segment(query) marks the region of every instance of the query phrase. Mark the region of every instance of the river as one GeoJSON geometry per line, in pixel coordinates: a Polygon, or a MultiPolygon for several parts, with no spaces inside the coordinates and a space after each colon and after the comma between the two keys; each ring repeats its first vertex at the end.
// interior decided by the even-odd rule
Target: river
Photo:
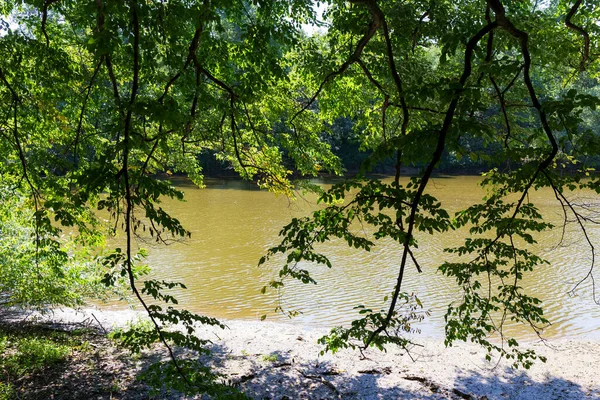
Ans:
{"type": "MultiPolygon", "coordinates": [[[[199,189],[181,178],[173,182],[185,192],[185,202],[165,201],[163,207],[181,221],[192,234],[191,239],[165,246],[147,246],[150,252],[148,259],[156,278],[182,281],[188,288],[174,293],[181,306],[202,314],[227,319],[258,319],[265,313],[270,321],[284,320],[286,316],[273,312],[279,301],[288,309],[296,309],[302,312],[294,321],[303,325],[325,327],[347,324],[358,316],[354,306],[361,304],[377,309],[387,307],[383,297],[391,293],[397,274],[402,249],[397,244],[387,241],[377,245],[368,253],[350,249],[341,242],[328,243],[321,248],[334,264],[332,270],[322,266],[309,266],[319,284],[311,285],[289,282],[280,297],[275,293],[260,294],[261,287],[276,277],[280,264],[272,263],[258,268],[257,263],[270,247],[278,243],[278,231],[294,217],[306,215],[316,207],[314,194],[299,198],[295,201],[260,190],[245,181],[206,179],[207,188],[199,189]]],[[[546,316],[553,324],[543,332],[548,337],[574,337],[582,339],[600,339],[600,306],[593,302],[591,280],[582,284],[574,297],[567,293],[587,274],[592,256],[576,226],[569,224],[565,241],[559,246],[562,231],[560,226],[538,237],[537,252],[550,262],[525,277],[523,285],[529,293],[542,299],[546,316]]],[[[424,270],[420,275],[412,266],[407,272],[402,289],[416,294],[431,314],[419,327],[427,336],[443,336],[443,316],[450,302],[457,299],[460,293],[453,281],[435,271],[447,255],[442,249],[461,244],[461,231],[433,235],[420,235],[419,248],[414,252],[424,270]]],[[[480,177],[460,176],[434,178],[428,191],[435,196],[452,212],[481,200],[485,193],[479,185],[480,177]]],[[[532,193],[531,199],[538,204],[545,218],[560,225],[563,213],[549,190],[532,193]]],[[[508,331],[519,338],[535,338],[528,328],[513,326],[508,331]]],[[[600,237],[599,227],[591,225],[589,233],[597,244],[600,237]]],[[[328,188],[331,182],[316,181],[328,188]]]]}

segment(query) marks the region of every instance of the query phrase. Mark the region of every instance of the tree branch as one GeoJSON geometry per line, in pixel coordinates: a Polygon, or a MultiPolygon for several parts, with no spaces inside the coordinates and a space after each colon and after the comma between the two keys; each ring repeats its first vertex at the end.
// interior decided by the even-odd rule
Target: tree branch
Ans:
{"type": "Polygon", "coordinates": [[[547,178],[552,188],[556,198],[560,203],[566,218],[566,208],[568,208],[573,214],[577,223],[579,226],[590,249],[591,259],[590,267],[587,273],[578,283],[573,286],[569,293],[574,293],[577,288],[585,281],[588,279],[592,279],[592,289],[593,291],[592,296],[594,301],[600,306],[600,299],[596,299],[596,290],[593,273],[595,266],[595,248],[584,224],[585,217],[584,219],[575,209],[573,205],[564,195],[555,184],[547,172],[543,171],[544,176],[547,178]]]}
{"type": "Polygon", "coordinates": [[[576,13],[578,9],[582,3],[582,0],[577,0],[573,5],[569,11],[565,19],[565,25],[570,29],[580,34],[584,39],[584,44],[582,52],[582,58],[580,62],[579,71],[584,72],[586,68],[586,63],[588,62],[589,58],[590,37],[588,32],[581,27],[574,24],[571,20],[576,13]]]}
{"type": "Polygon", "coordinates": [[[23,172],[22,179],[24,178],[28,185],[34,202],[35,215],[35,243],[36,247],[35,256],[35,263],[37,267],[39,265],[40,235],[41,216],[39,212],[40,201],[39,196],[39,192],[31,180],[28,172],[29,170],[27,161],[19,135],[18,120],[18,106],[20,99],[16,91],[8,81],[2,69],[0,67],[0,79],[11,93],[12,106],[13,112],[13,138],[16,145],[21,166],[23,172]]]}
{"type": "MultiPolygon", "coordinates": [[[[375,17],[370,23],[366,33],[361,38],[357,44],[353,53],[336,71],[329,73],[321,83],[318,89],[307,103],[298,111],[293,115],[289,122],[292,123],[296,118],[313,104],[327,83],[336,77],[342,74],[353,64],[358,61],[366,45],[367,45],[381,25],[381,21],[375,17]]],[[[372,3],[371,1],[351,0],[352,3],[364,3],[368,4],[372,3]]]]}
{"type": "Polygon", "coordinates": [[[531,63],[531,58],[528,46],[528,34],[516,28],[511,21],[506,18],[504,8],[500,0],[488,0],[489,5],[495,13],[499,25],[519,41],[524,62],[523,68],[524,82],[526,86],[533,105],[536,109],[538,113],[542,127],[552,147],[551,151],[546,158],[542,160],[538,167],[538,172],[547,168],[550,164],[558,152],[558,145],[554,137],[551,129],[548,123],[546,114],[539,101],[532,83],[530,75],[531,63]]]}
{"type": "Polygon", "coordinates": [[[383,324],[375,330],[365,342],[364,348],[368,347],[375,337],[385,330],[390,322],[394,312],[400,291],[411,243],[413,236],[413,232],[416,220],[416,215],[421,197],[437,164],[441,158],[445,145],[446,136],[451,126],[461,93],[472,71],[472,58],[474,50],[478,43],[485,35],[498,27],[497,22],[493,22],[485,26],[470,39],[465,48],[464,64],[464,69],[459,81],[459,87],[455,92],[454,96],[447,110],[442,127],[439,133],[437,145],[431,160],[427,166],[420,181],[418,189],[412,202],[408,221],[408,225],[403,247],[403,252],[400,267],[396,284],[390,305],[383,324]]]}
{"type": "Polygon", "coordinates": [[[46,26],[48,13],[48,9],[50,5],[59,1],[60,0],[45,0],[43,5],[42,14],[41,29],[46,41],[46,46],[49,47],[49,37],[46,31],[46,26]]]}
{"type": "Polygon", "coordinates": [[[181,71],[177,72],[167,83],[164,90],[162,96],[157,100],[161,105],[166,95],[167,95],[170,88],[187,68],[194,59],[196,55],[196,51],[198,46],[201,33],[203,29],[202,25],[196,29],[194,36],[191,42],[186,60],[183,67],[181,71]]]}
{"type": "Polygon", "coordinates": [[[93,72],[92,76],[88,85],[86,89],[86,94],[83,100],[81,109],[76,130],[76,134],[75,138],[73,142],[74,161],[76,168],[78,164],[77,153],[78,145],[82,131],[83,120],[86,109],[87,103],[96,77],[104,61],[104,56],[101,56],[99,61],[93,72]]]}
{"type": "Polygon", "coordinates": [[[506,133],[504,143],[505,148],[508,148],[508,141],[511,135],[511,128],[507,113],[506,108],[504,97],[492,75],[490,73],[489,78],[499,99],[501,110],[503,114],[506,129],[506,133]]]}
{"type": "Polygon", "coordinates": [[[382,132],[384,141],[387,141],[386,132],[386,111],[390,104],[389,101],[389,96],[385,90],[377,80],[375,79],[362,60],[359,58],[356,63],[360,66],[368,80],[383,94],[384,100],[382,106],[382,132]]]}

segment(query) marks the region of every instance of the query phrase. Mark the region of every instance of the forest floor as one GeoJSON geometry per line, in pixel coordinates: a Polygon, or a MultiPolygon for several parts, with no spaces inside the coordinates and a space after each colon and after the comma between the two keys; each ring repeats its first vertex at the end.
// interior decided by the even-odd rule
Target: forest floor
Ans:
{"type": "MultiPolygon", "coordinates": [[[[422,346],[412,348],[409,355],[403,350],[391,348],[386,352],[370,350],[361,355],[358,351],[344,350],[334,354],[319,355],[322,348],[316,341],[326,331],[282,323],[244,321],[224,321],[228,329],[200,327],[198,331],[199,336],[212,341],[210,356],[203,357],[202,361],[221,374],[223,382],[238,388],[252,398],[259,399],[574,399],[600,399],[600,343],[596,341],[572,340],[553,340],[547,343],[529,343],[521,345],[549,358],[547,363],[537,362],[528,370],[513,370],[505,360],[486,362],[484,350],[474,345],[462,343],[447,349],[440,339],[415,338],[422,346]]],[[[70,310],[66,308],[44,316],[19,312],[0,313],[0,348],[3,354],[0,360],[0,398],[41,399],[185,399],[183,395],[162,393],[150,396],[149,387],[135,378],[152,362],[166,358],[166,352],[159,346],[134,356],[106,336],[106,332],[139,316],[133,311],[70,310]],[[54,346],[44,347],[43,339],[54,346]],[[40,350],[44,355],[45,364],[40,359],[40,350]],[[35,358],[32,348],[38,349],[35,358]]]]}

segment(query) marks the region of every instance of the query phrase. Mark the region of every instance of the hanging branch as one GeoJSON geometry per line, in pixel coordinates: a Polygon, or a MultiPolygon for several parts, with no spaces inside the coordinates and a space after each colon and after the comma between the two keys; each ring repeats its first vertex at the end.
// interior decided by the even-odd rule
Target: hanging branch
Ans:
{"type": "Polygon", "coordinates": [[[558,151],[558,146],[551,129],[548,123],[546,114],[539,101],[531,80],[530,72],[531,66],[531,58],[528,46],[528,34],[520,30],[513,25],[511,21],[506,18],[504,8],[500,0],[488,0],[490,7],[494,10],[499,27],[500,26],[519,41],[524,62],[523,67],[524,82],[528,90],[529,95],[533,105],[536,109],[538,113],[542,127],[552,147],[550,154],[539,164],[538,171],[546,169],[551,163],[558,151]]]}
{"type": "Polygon", "coordinates": [[[407,133],[407,129],[409,121],[409,113],[403,93],[402,82],[396,66],[387,22],[383,13],[376,3],[373,1],[368,3],[368,6],[374,18],[378,19],[382,25],[383,33],[386,45],[386,51],[389,65],[398,94],[403,114],[401,133],[404,137],[407,133]]]}
{"type": "Polygon", "coordinates": [[[11,93],[13,116],[13,138],[16,145],[23,174],[22,177],[27,183],[34,201],[35,219],[35,243],[36,247],[35,256],[35,263],[37,267],[39,264],[40,230],[41,217],[40,214],[39,205],[40,201],[39,196],[39,192],[31,180],[28,172],[29,170],[27,161],[20,138],[18,127],[18,106],[20,99],[16,91],[8,81],[2,69],[0,67],[0,79],[11,93]]]}
{"type": "MultiPolygon", "coordinates": [[[[198,72],[205,76],[222,90],[228,93],[229,97],[229,111],[230,127],[233,141],[235,156],[247,177],[249,174],[246,168],[253,168],[265,173],[279,183],[283,183],[273,175],[266,169],[257,165],[250,165],[244,162],[237,142],[237,132],[239,132],[235,117],[235,102],[240,98],[230,86],[215,76],[200,63],[195,52],[193,55],[193,61],[198,72]]],[[[222,127],[227,114],[225,113],[221,122],[221,127],[222,127]]],[[[195,105],[192,110],[195,114],[195,105]]]]}
{"type": "Polygon", "coordinates": [[[237,127],[235,119],[235,101],[239,98],[231,87],[224,82],[214,76],[212,73],[202,66],[198,59],[196,54],[194,52],[193,57],[194,63],[198,72],[204,75],[221,89],[229,94],[229,107],[230,127],[234,144],[234,149],[237,161],[238,160],[247,177],[249,174],[246,170],[248,166],[244,163],[238,148],[236,132],[237,132],[237,127]]]}
{"type": "MultiPolygon", "coordinates": [[[[492,30],[488,35],[486,46],[486,55],[484,59],[484,64],[488,64],[492,61],[493,53],[494,33],[492,30]]],[[[488,24],[492,22],[489,5],[486,4],[485,19],[488,24]]],[[[479,86],[484,75],[484,72],[480,72],[476,82],[476,86],[479,86]]]]}
{"type": "MultiPolygon", "coordinates": [[[[107,53],[100,56],[105,58],[104,59],[109,77],[112,86],[113,92],[113,96],[121,117],[125,117],[123,111],[121,107],[121,102],[117,81],[112,64],[112,60],[110,55],[107,51],[107,53]]],[[[95,33],[100,33],[104,32],[105,15],[104,8],[104,3],[100,0],[96,0],[97,11],[97,25],[95,29],[95,33]]]]}
{"type": "Polygon", "coordinates": [[[374,78],[372,74],[362,60],[359,58],[356,62],[361,68],[367,78],[385,97],[389,98],[389,94],[387,92],[379,82],[374,78]]]}
{"type": "MultiPolygon", "coordinates": [[[[381,25],[381,21],[377,17],[372,14],[373,18],[370,22],[366,33],[361,37],[349,58],[336,70],[329,73],[321,82],[317,90],[305,105],[292,116],[287,123],[292,127],[295,138],[299,142],[297,130],[295,123],[295,119],[305,111],[313,104],[327,84],[336,77],[342,75],[351,65],[360,61],[361,54],[366,46],[375,34],[381,25]]],[[[360,4],[368,4],[373,2],[373,0],[351,0],[351,3],[360,4]]],[[[300,151],[304,152],[303,147],[298,143],[300,151]]]]}
{"type": "Polygon", "coordinates": [[[106,60],[106,65],[113,91],[113,95],[118,109],[122,117],[124,114],[121,106],[121,102],[120,95],[118,89],[118,85],[116,77],[114,71],[110,54],[106,54],[105,58],[106,60]]]}
{"type": "MultiPolygon", "coordinates": [[[[403,116],[401,131],[403,136],[406,134],[409,121],[409,112],[403,95],[402,82],[395,64],[393,51],[388,27],[385,19],[385,15],[374,0],[350,0],[354,4],[362,4],[368,9],[372,19],[369,24],[367,31],[358,42],[351,56],[335,71],[330,72],[321,82],[317,90],[305,105],[293,115],[289,122],[296,132],[294,121],[297,117],[312,105],[324,88],[326,84],[338,76],[342,75],[352,64],[357,63],[361,66],[367,77],[385,96],[384,103],[382,110],[382,123],[384,127],[384,140],[385,138],[385,111],[390,104],[388,96],[380,84],[376,82],[360,59],[362,53],[367,45],[381,26],[383,29],[383,34],[386,45],[386,51],[388,62],[399,97],[403,116]]],[[[399,181],[401,158],[401,153],[398,149],[396,181],[399,181]]]]}
{"type": "MultiPolygon", "coordinates": [[[[492,62],[493,52],[494,33],[493,31],[489,33],[488,38],[486,45],[486,56],[484,60],[486,64],[492,62]]],[[[488,24],[492,22],[490,12],[490,8],[489,4],[486,4],[485,19],[488,24]]]]}
{"type": "Polygon", "coordinates": [[[588,32],[580,26],[574,24],[571,20],[578,10],[582,3],[582,0],[577,0],[571,8],[568,13],[565,19],[565,25],[570,29],[580,34],[584,39],[584,43],[582,51],[582,57],[579,68],[579,72],[584,72],[586,68],[586,63],[588,62],[589,58],[590,37],[588,32]]]}
{"type": "Polygon", "coordinates": [[[245,173],[248,178],[249,174],[247,171],[247,166],[244,162],[242,158],[238,147],[237,138],[236,132],[238,131],[237,125],[235,119],[235,104],[233,96],[231,96],[230,101],[230,127],[232,134],[234,150],[237,159],[245,173]]]}
{"type": "MultiPolygon", "coordinates": [[[[121,100],[118,88],[117,80],[113,69],[111,56],[107,51],[106,53],[99,55],[104,58],[107,71],[112,88],[114,100],[121,118],[125,118],[125,115],[121,106],[121,100]]],[[[98,34],[102,33],[104,31],[105,15],[104,4],[102,0],[96,0],[97,12],[97,25],[94,31],[98,34]]],[[[115,176],[116,179],[120,179],[120,177],[124,171],[122,168],[115,176]]],[[[117,134],[116,142],[120,141],[120,130],[117,134]]]]}
{"type": "MultiPolygon", "coordinates": [[[[531,59],[528,47],[528,35],[523,31],[519,30],[506,18],[504,8],[502,4],[499,0],[488,0],[489,7],[495,12],[497,25],[503,28],[519,41],[524,62],[523,68],[524,82],[527,88],[533,106],[538,113],[542,127],[552,147],[550,153],[540,161],[537,168],[523,189],[520,197],[517,202],[507,225],[504,229],[498,231],[496,237],[481,250],[476,258],[470,263],[474,263],[483,258],[487,258],[487,254],[490,248],[499,241],[502,237],[506,236],[524,202],[528,195],[530,189],[540,173],[548,176],[546,170],[554,159],[558,151],[558,146],[550,128],[548,124],[546,115],[538,99],[531,80],[530,75],[531,59]]],[[[529,324],[539,336],[539,328],[530,320],[528,320],[529,324]]],[[[514,82],[514,78],[509,85],[509,88],[514,82]]]]}
{"type": "MultiPolygon", "coordinates": [[[[181,368],[173,352],[164,335],[161,327],[156,320],[140,293],[136,286],[132,265],[132,239],[133,233],[132,229],[133,207],[129,169],[129,158],[130,136],[132,120],[133,108],[137,95],[139,85],[140,65],[140,29],[137,8],[137,0],[131,0],[132,18],[132,22],[134,39],[133,46],[133,77],[129,105],[124,122],[123,137],[124,148],[123,151],[123,174],[125,189],[125,199],[126,203],[125,216],[126,248],[126,252],[125,265],[129,280],[130,287],[140,303],[141,303],[156,329],[161,341],[168,351],[173,364],[178,372],[191,387],[192,385],[187,376],[181,368]]],[[[116,99],[118,99],[118,90],[116,93],[116,99]]],[[[111,58],[107,57],[107,62],[111,58]]]]}
{"type": "Polygon", "coordinates": [[[417,39],[420,25],[421,25],[426,17],[428,17],[431,11],[433,3],[430,3],[428,8],[420,17],[418,22],[413,31],[412,36],[412,52],[414,55],[416,44],[417,46],[417,39]]]}
{"type": "MultiPolygon", "coordinates": [[[[505,148],[508,148],[508,141],[511,135],[510,129],[511,129],[506,109],[506,106],[504,97],[491,73],[488,76],[494,88],[499,99],[500,106],[503,114],[506,129],[506,133],[504,143],[505,148]]],[[[493,53],[493,49],[494,33],[493,31],[489,33],[486,48],[486,52],[485,63],[488,64],[492,61],[493,53]]],[[[489,4],[486,4],[485,18],[488,23],[492,22],[490,14],[490,8],[489,4]]],[[[482,73],[478,80],[478,84],[479,83],[483,75],[482,73]]]]}
{"type": "Polygon", "coordinates": [[[182,138],[182,145],[191,131],[192,122],[195,118],[196,114],[197,106],[199,100],[199,96],[198,89],[200,85],[201,81],[201,71],[196,67],[196,85],[194,95],[190,109],[190,117],[186,123],[185,134],[182,138]]]}
{"type": "MultiPolygon", "coordinates": [[[[384,14],[376,3],[373,1],[366,4],[374,20],[380,21],[383,30],[383,34],[386,46],[386,50],[388,65],[392,73],[393,80],[396,87],[400,102],[400,107],[403,114],[402,118],[401,133],[402,137],[406,135],[409,121],[409,108],[406,103],[403,93],[402,81],[396,67],[392,45],[387,22],[384,14]]],[[[396,152],[396,170],[394,182],[398,188],[401,174],[402,158],[402,151],[399,147],[396,152]]],[[[385,96],[384,105],[382,109],[382,122],[385,141],[385,119],[387,107],[390,105],[389,101],[389,97],[386,92],[385,96]]],[[[361,62],[361,66],[369,79],[373,81],[376,86],[380,87],[370,74],[361,62]]],[[[418,271],[422,271],[411,250],[410,255],[418,271]]],[[[396,222],[399,228],[404,232],[404,227],[402,219],[398,218],[396,222]]],[[[402,210],[402,205],[400,202],[398,210],[402,210]]],[[[424,18],[427,13],[425,13],[422,18],[424,18]]]]}
{"type": "MultiPolygon", "coordinates": [[[[105,58],[105,62],[107,70],[112,87],[113,91],[113,95],[120,114],[123,116],[123,113],[121,107],[121,103],[116,77],[112,65],[112,61],[109,53],[100,55],[105,58]]],[[[97,25],[96,29],[97,33],[102,33],[104,30],[105,17],[103,0],[96,0],[97,8],[98,8],[97,25]]]]}
{"type": "Polygon", "coordinates": [[[139,43],[140,35],[136,1],[132,0],[132,23],[134,32],[133,55],[133,78],[129,106],[124,123],[123,138],[124,149],[123,150],[123,173],[125,188],[125,195],[126,205],[125,216],[126,246],[126,267],[130,281],[130,285],[133,291],[143,304],[143,302],[135,285],[135,280],[132,269],[132,260],[131,251],[132,247],[131,240],[132,235],[131,228],[131,222],[133,210],[133,205],[130,185],[129,164],[129,158],[130,136],[132,113],[132,107],[136,99],[139,82],[139,43]]]}
{"type": "MultiPolygon", "coordinates": [[[[140,170],[140,175],[144,175],[146,173],[146,169],[148,166],[149,162],[151,159],[155,159],[153,156],[154,152],[157,150],[159,142],[159,137],[162,132],[162,123],[159,127],[159,133],[153,142],[154,142],[152,147],[150,151],[147,155],[146,159],[142,165],[141,169],[140,170]]],[[[173,131],[171,130],[170,130],[165,133],[170,133],[173,131]]]]}
{"type": "Polygon", "coordinates": [[[519,69],[513,78],[509,83],[501,92],[501,93],[503,97],[506,93],[513,85],[516,81],[524,67],[522,64],[519,69]]]}
{"type": "Polygon", "coordinates": [[[529,190],[541,172],[548,168],[558,152],[558,145],[547,120],[547,116],[539,101],[530,76],[531,62],[531,58],[528,46],[528,34],[516,28],[506,16],[504,7],[500,0],[488,0],[489,7],[495,12],[498,25],[500,26],[519,41],[522,56],[524,60],[523,67],[523,78],[526,86],[533,106],[537,112],[543,129],[552,147],[550,152],[539,164],[536,170],[523,190],[522,195],[518,201],[511,219],[514,220],[529,190]]]}
{"type": "Polygon", "coordinates": [[[186,61],[184,65],[184,70],[188,66],[190,62],[193,62],[195,67],[195,88],[194,97],[190,109],[190,116],[186,124],[185,133],[181,138],[182,145],[182,149],[185,153],[185,145],[187,136],[190,134],[193,120],[195,119],[198,101],[199,101],[199,97],[198,88],[200,87],[202,72],[200,69],[200,64],[197,58],[196,53],[199,41],[200,35],[202,31],[202,25],[196,31],[193,39],[191,43],[186,61]]]}
{"type": "Polygon", "coordinates": [[[433,172],[435,166],[441,158],[444,149],[447,134],[451,126],[461,93],[472,70],[472,58],[474,50],[480,40],[487,34],[498,27],[498,23],[494,22],[485,26],[470,39],[466,46],[464,59],[465,65],[459,81],[459,86],[447,110],[442,127],[439,132],[438,141],[430,162],[427,166],[420,181],[419,187],[411,204],[407,229],[403,245],[403,252],[397,280],[388,311],[385,319],[381,325],[375,330],[371,334],[364,344],[365,350],[375,338],[388,327],[394,312],[403,280],[406,265],[409,254],[409,248],[416,220],[416,215],[420,200],[433,172]]]}

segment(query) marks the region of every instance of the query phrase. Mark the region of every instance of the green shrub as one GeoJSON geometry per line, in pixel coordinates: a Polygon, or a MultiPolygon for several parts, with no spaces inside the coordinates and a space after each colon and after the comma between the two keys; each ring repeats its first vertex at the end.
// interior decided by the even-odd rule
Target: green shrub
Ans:
{"type": "Polygon", "coordinates": [[[59,344],[48,338],[40,337],[18,337],[12,344],[9,340],[5,340],[5,350],[7,355],[3,356],[1,363],[3,368],[10,375],[17,376],[38,371],[48,366],[60,363],[65,361],[70,352],[69,345],[59,344]]]}
{"type": "Polygon", "coordinates": [[[36,225],[36,211],[32,201],[17,186],[13,179],[5,175],[0,175],[0,306],[16,306],[41,310],[54,306],[66,306],[71,307],[81,305],[86,297],[96,297],[102,293],[104,286],[100,285],[100,267],[92,255],[92,251],[102,244],[102,236],[96,231],[75,235],[64,235],[49,222],[48,218],[44,219],[44,226],[36,225]],[[82,239],[85,235],[88,246],[82,246],[82,239]]]}
{"type": "Polygon", "coordinates": [[[0,381],[0,400],[11,400],[15,398],[16,394],[13,386],[9,383],[4,383],[0,381]]]}

